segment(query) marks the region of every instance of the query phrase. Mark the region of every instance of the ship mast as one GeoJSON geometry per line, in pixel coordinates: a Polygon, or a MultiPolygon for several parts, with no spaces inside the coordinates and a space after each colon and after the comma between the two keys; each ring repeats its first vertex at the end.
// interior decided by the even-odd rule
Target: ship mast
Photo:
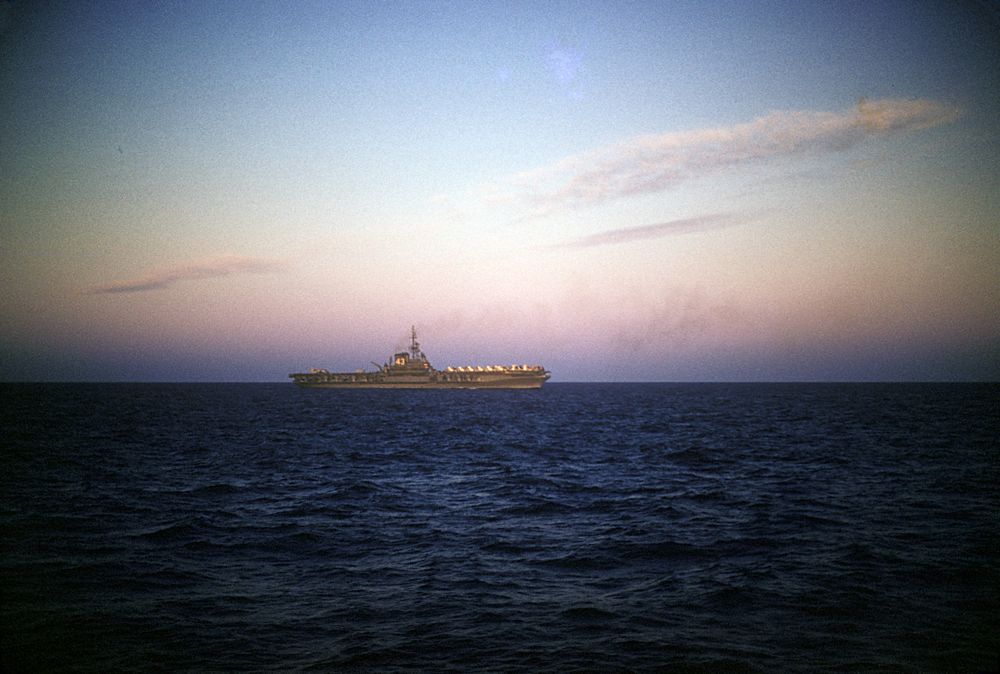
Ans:
{"type": "Polygon", "coordinates": [[[415,329],[415,326],[411,325],[411,338],[410,353],[412,358],[416,359],[420,357],[419,343],[417,341],[415,329]]]}

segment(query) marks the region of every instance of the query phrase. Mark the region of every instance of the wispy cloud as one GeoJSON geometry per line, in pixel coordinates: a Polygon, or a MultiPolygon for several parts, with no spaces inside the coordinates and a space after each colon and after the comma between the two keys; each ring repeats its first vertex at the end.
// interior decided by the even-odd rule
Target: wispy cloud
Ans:
{"type": "Polygon", "coordinates": [[[856,106],[843,112],[798,111],[775,112],[746,123],[729,126],[638,137],[614,145],[566,158],[552,164],[512,176],[481,188],[480,199],[487,204],[511,204],[528,211],[526,218],[542,217],[556,211],[592,205],[629,196],[659,192],[718,169],[742,165],[761,159],[805,153],[845,150],[872,137],[929,128],[953,121],[961,112],[950,104],[924,99],[887,99],[868,101],[863,99],[856,106]]]}
{"type": "Polygon", "coordinates": [[[549,249],[576,249],[619,244],[722,228],[736,225],[737,221],[729,215],[720,213],[674,220],[665,222],[617,229],[597,233],[550,246],[549,249]]]}
{"type": "Polygon", "coordinates": [[[107,294],[141,292],[166,288],[178,282],[198,280],[241,274],[258,274],[282,271],[287,267],[282,261],[259,258],[236,256],[225,256],[217,258],[187,263],[154,271],[144,276],[130,280],[116,281],[93,287],[85,291],[86,294],[107,294]]]}

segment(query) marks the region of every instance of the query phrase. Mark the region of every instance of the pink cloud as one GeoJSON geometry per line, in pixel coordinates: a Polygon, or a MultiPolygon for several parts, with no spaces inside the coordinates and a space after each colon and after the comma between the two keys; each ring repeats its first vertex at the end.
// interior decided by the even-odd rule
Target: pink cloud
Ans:
{"type": "Polygon", "coordinates": [[[191,281],[240,274],[257,274],[283,271],[286,267],[285,263],[279,261],[259,258],[236,256],[225,256],[220,258],[191,262],[157,270],[138,278],[112,282],[96,286],[84,291],[88,294],[109,294],[139,292],[162,289],[181,281],[191,281]]]}
{"type": "Polygon", "coordinates": [[[561,249],[569,248],[573,249],[618,244],[641,240],[646,240],[732,226],[738,223],[730,216],[723,213],[700,216],[680,219],[659,223],[608,230],[568,241],[550,247],[561,249]]]}
{"type": "Polygon", "coordinates": [[[762,159],[812,152],[829,152],[847,149],[873,137],[929,128],[954,121],[960,113],[958,108],[944,103],[922,99],[886,99],[871,101],[863,99],[854,107],[843,112],[798,111],[773,112],[750,122],[729,126],[638,137],[607,147],[568,157],[552,164],[521,173],[480,189],[485,201],[518,203],[529,210],[528,218],[541,217],[556,211],[592,205],[633,195],[659,192],[718,169],[746,164],[762,159]]]}

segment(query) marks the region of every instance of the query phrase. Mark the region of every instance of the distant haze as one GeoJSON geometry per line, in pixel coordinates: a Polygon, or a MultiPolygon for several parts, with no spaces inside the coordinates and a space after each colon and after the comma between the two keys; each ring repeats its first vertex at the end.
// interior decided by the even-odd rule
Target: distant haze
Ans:
{"type": "Polygon", "coordinates": [[[553,371],[553,381],[997,380],[1000,369],[1000,13],[991,3],[663,2],[342,2],[282,3],[0,3],[0,380],[278,381],[312,366],[354,371],[406,345],[411,324],[433,365],[538,363],[553,371]]]}

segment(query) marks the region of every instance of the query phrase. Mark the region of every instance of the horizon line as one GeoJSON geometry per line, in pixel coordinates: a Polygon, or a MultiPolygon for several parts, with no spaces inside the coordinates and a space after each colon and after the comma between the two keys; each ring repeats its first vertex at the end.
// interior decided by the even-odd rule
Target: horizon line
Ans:
{"type": "MultiPolygon", "coordinates": [[[[1000,379],[898,379],[870,380],[848,379],[763,379],[759,380],[583,380],[547,381],[544,386],[569,384],[574,385],[742,385],[801,384],[811,385],[826,384],[983,384],[1000,385],[1000,379]]],[[[294,382],[279,380],[229,381],[177,380],[1,380],[0,386],[5,385],[279,385],[277,384],[295,386],[294,382]]],[[[467,388],[435,388],[427,390],[454,390],[458,391],[481,390],[521,390],[498,387],[471,387],[467,388]]],[[[388,387],[376,388],[350,387],[338,388],[334,390],[394,390],[388,387]]],[[[400,387],[400,390],[423,390],[425,389],[400,387]]]]}

